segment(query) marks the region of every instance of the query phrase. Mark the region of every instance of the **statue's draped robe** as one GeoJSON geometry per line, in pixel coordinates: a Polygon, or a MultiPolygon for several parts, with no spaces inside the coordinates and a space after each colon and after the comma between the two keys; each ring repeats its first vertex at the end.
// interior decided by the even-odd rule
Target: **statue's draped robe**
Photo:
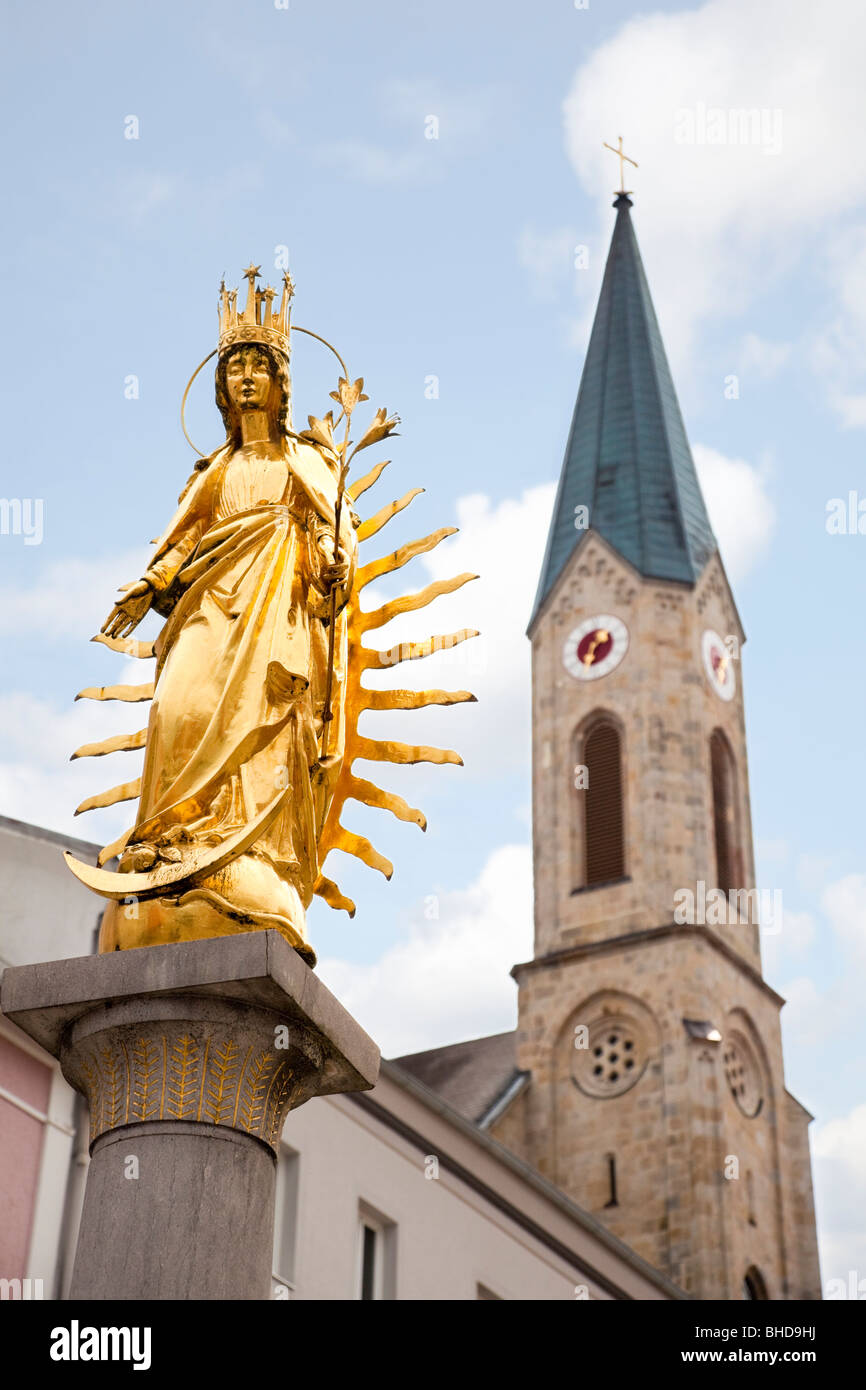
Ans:
{"type": "MultiPolygon", "coordinates": [[[[254,447],[221,450],[208,461],[188,488],[145,576],[156,590],[155,606],[169,616],[157,644],[157,679],[148,732],[138,822],[129,841],[182,851],[189,841],[217,845],[248,824],[287,786],[291,789],[278,816],[248,852],[295,889],[304,908],[309,905],[320,867],[317,844],[339,770],[339,761],[317,771],[318,737],[325,694],[330,603],[320,579],[322,566],[332,561],[337,486],[336,463],[309,444],[289,437],[283,458],[269,459],[254,447]]],[[[349,578],[338,591],[334,681],[335,717],[330,727],[329,754],[342,754],[345,733],[341,694],[346,657],[346,616],[342,609],[351,590],[357,544],[347,497],[341,518],[340,543],[351,560],[349,578]]]]}

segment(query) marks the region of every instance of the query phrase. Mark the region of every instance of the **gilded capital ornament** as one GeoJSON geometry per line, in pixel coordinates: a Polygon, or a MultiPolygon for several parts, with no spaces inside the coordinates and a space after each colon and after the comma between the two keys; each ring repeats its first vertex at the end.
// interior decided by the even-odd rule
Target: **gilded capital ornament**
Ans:
{"type": "Polygon", "coordinates": [[[286,1114],[310,1095],[322,1067],[322,1043],[310,1029],[259,1008],[246,1008],[236,1001],[188,996],[149,1002],[147,1009],[137,1000],[91,1011],[68,1031],[60,1056],[65,1076],[88,1099],[91,1145],[100,1136],[121,1127],[170,1121],[226,1126],[260,1139],[276,1153],[286,1114]]]}

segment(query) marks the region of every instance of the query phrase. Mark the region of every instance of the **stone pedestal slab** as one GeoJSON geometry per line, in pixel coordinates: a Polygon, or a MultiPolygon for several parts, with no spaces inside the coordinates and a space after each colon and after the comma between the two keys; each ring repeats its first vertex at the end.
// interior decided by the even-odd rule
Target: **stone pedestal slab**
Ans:
{"type": "Polygon", "coordinates": [[[87,1097],[91,1120],[91,1158],[70,1297],[85,1299],[265,1299],[270,1291],[276,1153],[286,1113],[315,1096],[372,1088],[378,1075],[379,1049],[275,930],[14,968],[5,971],[0,992],[1,1011],[58,1059],[68,1082],[87,1097]]]}

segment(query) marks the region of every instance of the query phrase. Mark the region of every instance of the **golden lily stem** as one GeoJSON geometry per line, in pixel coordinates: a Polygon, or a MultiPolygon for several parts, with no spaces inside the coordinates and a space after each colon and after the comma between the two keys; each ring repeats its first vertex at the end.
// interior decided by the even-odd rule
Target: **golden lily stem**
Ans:
{"type": "MultiPolygon", "coordinates": [[[[331,591],[328,657],[325,697],[323,712],[322,749],[322,758],[326,757],[329,741],[329,725],[333,718],[333,712],[331,703],[333,683],[336,613],[336,584],[331,591]]],[[[334,561],[337,562],[342,507],[348,464],[344,461],[348,452],[351,411],[346,411],[346,425],[343,446],[341,452],[341,469],[335,511],[334,561]]]]}

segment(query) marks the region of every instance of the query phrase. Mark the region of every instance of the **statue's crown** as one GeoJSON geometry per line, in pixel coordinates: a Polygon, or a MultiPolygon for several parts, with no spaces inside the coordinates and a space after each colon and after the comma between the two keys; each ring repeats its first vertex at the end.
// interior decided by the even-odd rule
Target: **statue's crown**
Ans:
{"type": "Polygon", "coordinates": [[[227,290],[223,281],[220,288],[220,323],[218,348],[220,355],[237,344],[250,342],[263,344],[274,348],[290,356],[290,309],[295,286],[289,273],[284,272],[282,293],[278,309],[274,310],[273,304],[277,291],[269,286],[259,290],[255,284],[260,275],[260,268],[251,264],[243,273],[248,282],[246,305],[241,313],[237,307],[238,290],[227,290]]]}

